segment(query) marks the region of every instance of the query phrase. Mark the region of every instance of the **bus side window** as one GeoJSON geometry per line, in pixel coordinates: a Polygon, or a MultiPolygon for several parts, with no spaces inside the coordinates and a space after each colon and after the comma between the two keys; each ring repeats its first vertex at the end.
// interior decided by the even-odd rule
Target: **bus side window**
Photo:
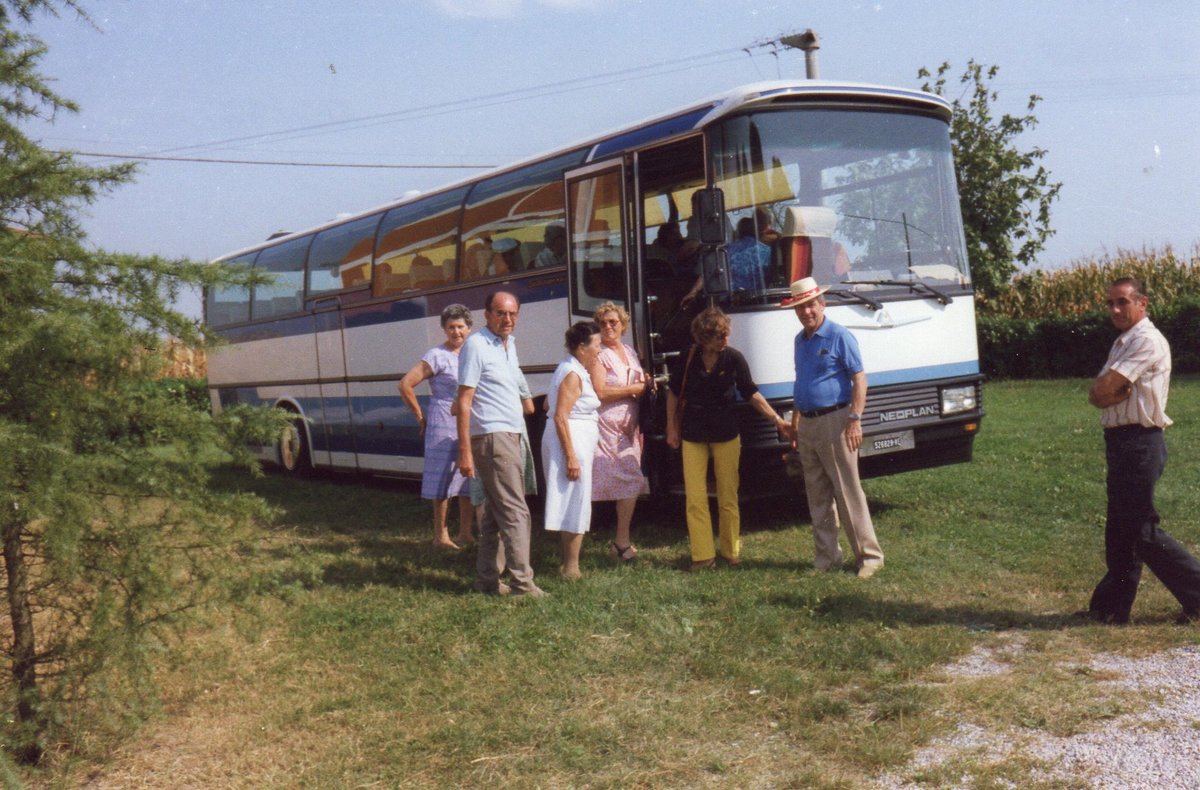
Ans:
{"type": "MultiPolygon", "coordinates": [[[[210,288],[206,294],[205,313],[205,321],[211,328],[248,321],[250,317],[251,289],[247,286],[225,286],[210,288]]],[[[257,253],[252,253],[226,262],[227,265],[243,267],[248,270],[252,267],[257,253]]]]}
{"type": "Polygon", "coordinates": [[[321,294],[366,284],[371,280],[372,252],[375,232],[382,215],[376,214],[347,224],[330,228],[317,234],[310,250],[307,272],[307,291],[309,298],[321,294]]]}
{"type": "Polygon", "coordinates": [[[438,266],[433,261],[453,258],[458,240],[457,221],[465,189],[458,189],[424,198],[393,208],[384,215],[376,234],[373,294],[377,296],[389,295],[411,290],[437,287],[453,281],[452,275],[447,277],[445,266],[438,266]]]}
{"type": "Polygon", "coordinates": [[[262,249],[255,263],[255,270],[267,272],[273,275],[272,282],[255,285],[251,309],[253,319],[269,318],[299,312],[302,308],[302,299],[304,292],[304,276],[306,255],[313,237],[305,236],[262,249]]]}
{"type": "Polygon", "coordinates": [[[480,182],[472,188],[464,210],[460,280],[468,280],[503,276],[533,269],[565,264],[565,198],[562,182],[563,171],[581,163],[586,150],[582,149],[480,182]],[[562,244],[554,242],[561,230],[562,244]],[[557,257],[551,248],[561,249],[557,257]]]}

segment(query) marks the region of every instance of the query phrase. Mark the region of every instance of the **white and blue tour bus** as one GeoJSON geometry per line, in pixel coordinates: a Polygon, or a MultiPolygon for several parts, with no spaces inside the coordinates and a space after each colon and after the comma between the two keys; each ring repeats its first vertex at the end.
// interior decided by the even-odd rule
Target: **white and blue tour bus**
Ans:
{"type": "MultiPolygon", "coordinates": [[[[503,289],[518,295],[522,311],[515,336],[525,374],[539,402],[561,357],[564,329],[608,300],[623,305],[633,317],[626,340],[637,349],[644,367],[662,377],[670,360],[688,347],[690,319],[703,303],[718,304],[731,316],[733,345],[743,352],[764,396],[786,417],[791,408],[794,337],[800,327],[793,311],[776,307],[792,281],[810,275],[828,287],[826,316],[852,330],[860,344],[870,384],[860,462],[864,477],[967,461],[983,415],[974,308],[949,132],[950,108],[940,97],[907,89],[803,80],[756,84],[538,158],[235,252],[221,259],[272,274],[271,283],[249,288],[212,288],[205,298],[205,321],[225,342],[208,359],[208,383],[214,410],[233,404],[267,404],[295,412],[296,420],[265,455],[293,473],[322,468],[413,478],[422,474],[422,443],[416,421],[400,399],[397,382],[427,348],[443,341],[439,313],[452,302],[470,306],[481,328],[486,294],[503,289]],[[764,279],[753,288],[731,291],[721,244],[749,225],[772,253],[764,279]],[[704,278],[703,300],[681,304],[699,275],[704,278]]],[[[749,407],[741,410],[743,489],[779,490],[787,447],[773,427],[749,407]]],[[[680,487],[679,459],[663,442],[661,413],[647,440],[646,467],[655,493],[680,487]]],[[[530,428],[536,444],[546,419],[538,408],[530,428]]]]}

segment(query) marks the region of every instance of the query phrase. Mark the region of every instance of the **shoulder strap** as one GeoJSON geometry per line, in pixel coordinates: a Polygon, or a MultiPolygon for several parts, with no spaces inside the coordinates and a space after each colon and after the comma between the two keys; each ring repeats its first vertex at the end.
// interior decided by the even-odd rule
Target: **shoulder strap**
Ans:
{"type": "Polygon", "coordinates": [[[685,365],[683,376],[681,381],[680,394],[681,401],[686,396],[686,386],[688,374],[696,351],[696,346],[694,343],[690,349],[685,365]]]}

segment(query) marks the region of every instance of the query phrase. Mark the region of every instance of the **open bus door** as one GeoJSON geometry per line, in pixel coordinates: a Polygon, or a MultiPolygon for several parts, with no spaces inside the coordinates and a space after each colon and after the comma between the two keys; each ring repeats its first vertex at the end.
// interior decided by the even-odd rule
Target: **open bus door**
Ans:
{"type": "MultiPolygon", "coordinates": [[[[591,319],[596,308],[607,301],[626,307],[637,324],[637,311],[633,308],[636,291],[627,224],[625,167],[620,161],[595,164],[566,172],[564,176],[567,197],[568,277],[571,322],[591,319]]],[[[630,326],[628,338],[636,337],[637,326],[630,326]]]]}

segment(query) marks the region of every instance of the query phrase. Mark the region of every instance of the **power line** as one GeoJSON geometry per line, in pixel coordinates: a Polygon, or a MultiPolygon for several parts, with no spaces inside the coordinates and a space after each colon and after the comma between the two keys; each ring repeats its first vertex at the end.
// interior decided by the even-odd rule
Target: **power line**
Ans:
{"type": "MultiPolygon", "coordinates": [[[[534,98],[543,98],[570,92],[574,87],[547,88],[537,93],[529,93],[525,95],[480,103],[481,99],[474,99],[462,102],[465,106],[450,106],[438,112],[424,112],[420,117],[424,119],[449,114],[467,109],[484,109],[534,98]]],[[[346,124],[338,131],[354,131],[392,123],[401,118],[389,118],[363,122],[343,121],[337,123],[346,124]]],[[[294,133],[278,132],[279,136],[269,142],[275,143],[291,141],[323,134],[325,130],[304,131],[299,129],[294,133]]],[[[641,75],[631,75],[592,84],[587,87],[601,87],[641,79],[641,75]]],[[[704,65],[717,65],[744,57],[744,50],[739,50],[733,55],[712,61],[704,65]]],[[[657,72],[659,76],[695,68],[694,65],[684,65],[670,70],[657,72]]],[[[243,149],[250,146],[236,146],[243,149]]]]}
{"type": "Polygon", "coordinates": [[[436,165],[430,164],[370,164],[248,160],[152,155],[75,151],[49,151],[53,153],[76,156],[141,160],[208,163],[225,164],[306,167],[386,169],[490,169],[496,165],[488,164],[436,165]]]}
{"type": "Polygon", "coordinates": [[[83,156],[134,160],[305,167],[385,169],[491,169],[495,164],[445,165],[419,164],[414,165],[325,163],[266,160],[248,160],[164,155],[168,152],[218,146],[224,143],[243,142],[275,136],[274,142],[283,142],[322,133],[330,126],[342,126],[346,130],[356,130],[389,123],[401,116],[441,108],[441,112],[425,112],[422,118],[447,114],[472,106],[481,109],[530,98],[541,98],[569,91],[579,82],[591,82],[593,88],[639,79],[638,72],[651,68],[674,67],[657,73],[668,74],[692,68],[697,60],[710,60],[709,66],[744,57],[748,48],[739,48],[633,68],[517,90],[435,105],[301,127],[164,150],[154,154],[124,154],[105,152],[59,152],[83,156]],[[609,76],[618,78],[595,82],[609,76]]]}
{"type": "Polygon", "coordinates": [[[546,91],[552,89],[564,89],[590,83],[608,84],[599,81],[614,77],[637,75],[683,64],[694,64],[698,61],[749,52],[747,47],[716,51],[674,60],[670,60],[562,81],[478,96],[470,99],[449,101],[369,115],[223,139],[158,150],[155,154],[167,154],[291,135],[307,132],[317,132],[345,126],[359,129],[361,124],[374,125],[436,110],[447,112],[465,109],[484,102],[501,103],[505,100],[513,101],[526,98],[536,98],[547,95],[546,91]]]}

